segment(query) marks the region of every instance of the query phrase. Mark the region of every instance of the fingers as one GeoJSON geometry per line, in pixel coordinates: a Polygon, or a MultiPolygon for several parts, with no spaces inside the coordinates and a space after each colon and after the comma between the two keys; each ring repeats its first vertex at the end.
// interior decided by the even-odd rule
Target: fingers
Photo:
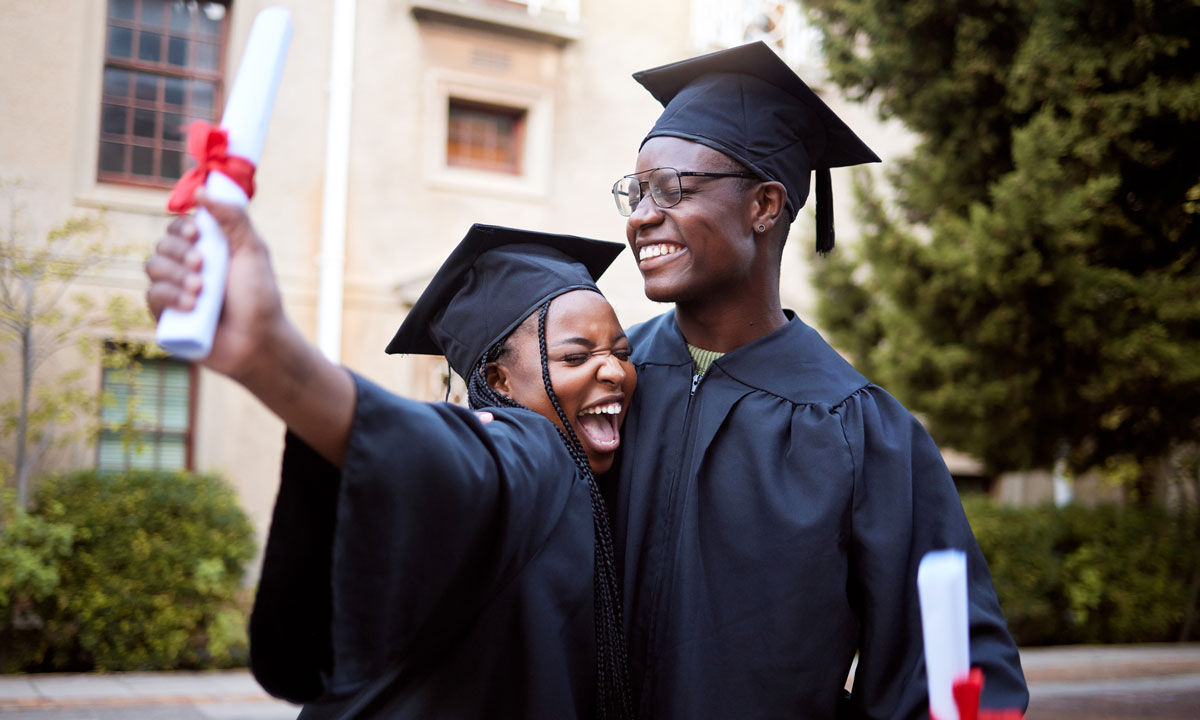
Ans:
{"type": "Polygon", "coordinates": [[[193,309],[201,287],[200,275],[188,272],[181,280],[167,277],[159,266],[158,258],[152,258],[147,263],[147,274],[151,276],[151,266],[154,265],[155,274],[159,274],[161,279],[152,281],[146,292],[146,303],[154,318],[159,318],[164,310],[169,307],[184,311],[193,309]]]}
{"type": "Polygon", "coordinates": [[[172,220],[167,229],[168,234],[178,236],[191,242],[195,242],[198,237],[198,231],[193,217],[189,215],[179,215],[172,220]]]}
{"type": "MultiPolygon", "coordinates": [[[[183,233],[173,232],[171,228],[167,229],[169,234],[159,239],[155,245],[155,257],[166,259],[194,271],[199,271],[202,264],[202,254],[193,246],[198,235],[193,222],[183,233]]],[[[172,227],[177,223],[173,222],[172,227]]]]}
{"type": "Polygon", "coordinates": [[[198,205],[208,211],[219,224],[227,239],[231,254],[244,249],[251,249],[265,252],[265,245],[258,236],[243,208],[235,205],[218,202],[210,198],[204,188],[199,188],[194,195],[198,205]]]}
{"type": "Polygon", "coordinates": [[[201,253],[193,246],[199,234],[191,217],[177,217],[169,224],[167,234],[156,242],[154,254],[145,262],[144,269],[150,283],[146,293],[147,306],[157,319],[166,307],[171,307],[182,310],[189,310],[193,307],[202,285],[200,270],[202,263],[201,253]]]}
{"type": "Polygon", "coordinates": [[[491,412],[483,411],[475,411],[475,414],[482,424],[488,424],[494,420],[494,416],[491,412]]]}
{"type": "MultiPolygon", "coordinates": [[[[147,307],[157,319],[167,307],[185,311],[193,309],[202,287],[202,255],[195,245],[200,235],[193,217],[178,217],[171,221],[164,236],[156,242],[154,254],[146,261],[144,268],[150,284],[146,292],[147,307]]],[[[241,207],[212,200],[203,189],[198,189],[195,196],[197,203],[217,221],[228,242],[231,258],[240,253],[244,259],[248,250],[251,258],[268,260],[265,264],[250,264],[271,280],[269,258],[265,245],[258,236],[244,211],[241,207]]]]}

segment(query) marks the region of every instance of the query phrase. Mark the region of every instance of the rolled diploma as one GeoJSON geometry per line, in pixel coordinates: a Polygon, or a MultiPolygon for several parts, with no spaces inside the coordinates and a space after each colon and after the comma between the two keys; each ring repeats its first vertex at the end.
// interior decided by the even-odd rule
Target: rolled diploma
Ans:
{"type": "Polygon", "coordinates": [[[931,717],[937,720],[959,720],[958,709],[953,696],[953,685],[956,680],[967,677],[970,669],[966,567],[966,554],[956,549],[928,552],[920,561],[917,577],[931,717]]]}
{"type": "MultiPolygon", "coordinates": [[[[271,7],[261,11],[255,18],[221,123],[228,135],[228,154],[245,158],[258,167],[292,31],[290,11],[279,7],[271,7]]],[[[223,302],[229,258],[227,241],[217,223],[207,211],[199,209],[195,217],[199,236],[196,246],[203,258],[202,276],[203,286],[192,311],[164,310],[157,327],[156,340],[163,349],[178,357],[189,360],[202,360],[209,354],[223,302]]],[[[245,207],[249,199],[239,186],[222,173],[213,171],[207,178],[205,188],[212,199],[245,207]]]]}

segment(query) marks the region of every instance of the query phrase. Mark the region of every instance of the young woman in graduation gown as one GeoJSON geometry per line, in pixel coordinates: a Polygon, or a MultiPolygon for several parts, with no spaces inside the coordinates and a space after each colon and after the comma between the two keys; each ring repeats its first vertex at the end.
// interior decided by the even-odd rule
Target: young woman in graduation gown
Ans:
{"type": "MultiPolygon", "coordinates": [[[[611,308],[593,284],[623,246],[613,243],[476,225],[438,272],[391,342],[387,352],[443,354],[469,384],[472,408],[488,408],[495,419],[485,425],[470,409],[404,400],[325,360],[285,318],[266,249],[241,210],[209,202],[201,193],[200,203],[218,219],[231,243],[231,263],[224,312],[206,366],[239,381],[288,424],[283,473],[251,624],[251,667],[257,679],[271,694],[304,705],[301,718],[553,718],[630,717],[621,615],[608,521],[593,475],[607,471],[619,442],[618,430],[636,382],[627,340],[611,308]]],[[[175,220],[147,263],[149,307],[157,317],[165,307],[189,308],[200,288],[193,222],[175,220]]]]}

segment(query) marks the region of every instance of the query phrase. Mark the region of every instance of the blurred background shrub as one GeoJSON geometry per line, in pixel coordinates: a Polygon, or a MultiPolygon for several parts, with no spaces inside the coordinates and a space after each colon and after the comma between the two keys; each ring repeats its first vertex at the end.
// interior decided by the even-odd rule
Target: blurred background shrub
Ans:
{"type": "Polygon", "coordinates": [[[1159,507],[1127,506],[1007,507],[979,497],[966,497],[963,504],[990,569],[993,582],[1013,636],[1020,646],[1086,643],[1164,642],[1190,639],[1196,619],[1200,556],[1196,551],[1197,519],[1194,512],[1169,511],[1159,507]]]}
{"type": "Polygon", "coordinates": [[[85,471],[42,482],[28,516],[10,510],[12,520],[5,522],[0,568],[22,568],[10,580],[1,581],[0,636],[5,642],[4,670],[54,671],[200,669],[244,665],[247,657],[245,567],[256,553],[253,530],[232,489],[218,477],[174,472],[133,472],[114,476],[85,471]]]}
{"type": "Polygon", "coordinates": [[[9,487],[0,491],[0,673],[18,670],[25,657],[19,650],[21,640],[35,635],[39,620],[33,612],[33,605],[53,596],[61,585],[60,565],[69,558],[74,532],[71,524],[49,522],[41,517],[23,512],[17,500],[17,492],[9,487]]]}
{"type": "MultiPolygon", "coordinates": [[[[29,513],[22,513],[7,493],[0,504],[0,671],[32,671],[203,669],[245,665],[247,657],[246,616],[250,591],[242,583],[245,568],[256,553],[252,527],[231,488],[218,477],[184,473],[140,472],[109,476],[87,471],[42,482],[29,513]]],[[[985,557],[1012,634],[1020,646],[1084,643],[1158,642],[1195,639],[1200,581],[1197,513],[1142,506],[1009,507],[970,495],[962,501],[985,557]]]]}

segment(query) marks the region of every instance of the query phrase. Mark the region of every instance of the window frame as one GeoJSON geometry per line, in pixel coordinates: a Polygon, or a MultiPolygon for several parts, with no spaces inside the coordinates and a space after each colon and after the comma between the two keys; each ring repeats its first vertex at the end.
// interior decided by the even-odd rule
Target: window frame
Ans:
{"type": "Polygon", "coordinates": [[[115,19],[111,15],[112,0],[106,0],[103,9],[102,55],[93,176],[98,184],[163,190],[172,188],[178,179],[162,175],[162,150],[180,151],[182,157],[180,169],[182,174],[195,163],[186,154],[186,127],[189,117],[200,117],[186,112],[191,108],[188,103],[176,106],[166,105],[165,90],[157,92],[153,101],[137,98],[136,73],[148,73],[160,78],[167,77],[210,82],[214,85],[212,116],[203,119],[215,123],[220,119],[226,91],[225,79],[233,0],[198,0],[226,6],[217,36],[217,66],[215,70],[199,70],[190,65],[176,66],[169,64],[169,39],[172,35],[185,37],[189,43],[189,54],[195,41],[212,38],[193,29],[184,35],[170,31],[170,0],[164,0],[165,12],[162,26],[142,25],[140,19],[143,0],[134,0],[134,20],[115,19]],[[160,33],[163,51],[160,62],[139,60],[136,44],[131,45],[129,58],[114,57],[110,53],[109,35],[113,27],[127,29],[136,35],[145,30],[160,33]],[[177,141],[169,141],[162,138],[161,123],[169,108],[178,108],[185,121],[182,138],[177,141]],[[125,170],[119,173],[101,169],[104,143],[119,142],[125,154],[125,170]],[[106,93],[105,77],[110,67],[130,72],[129,93],[123,96],[111,96],[106,93]],[[126,108],[125,134],[105,133],[105,105],[115,105],[126,108]],[[134,135],[134,117],[138,108],[152,110],[155,115],[155,133],[150,139],[134,135]],[[150,147],[153,152],[153,175],[133,174],[133,147],[150,147]]]}
{"type": "Polygon", "coordinates": [[[424,175],[431,188],[454,192],[466,191],[494,196],[541,200],[548,196],[552,149],[554,138],[553,121],[554,105],[552,88],[500,79],[444,68],[432,68],[427,70],[422,134],[429,140],[424,144],[424,175]],[[518,174],[451,165],[447,159],[450,98],[461,101],[525,111],[524,137],[518,174]]]}
{"type": "Polygon", "coordinates": [[[104,413],[108,405],[102,400],[110,388],[108,380],[111,372],[128,371],[128,368],[116,368],[102,367],[100,377],[101,406],[99,410],[99,427],[96,438],[95,467],[102,472],[125,472],[142,469],[156,471],[193,470],[199,375],[196,365],[169,356],[156,358],[137,357],[134,361],[140,365],[138,373],[145,373],[148,364],[153,364],[158,389],[159,407],[156,412],[157,424],[153,426],[134,426],[141,439],[153,448],[154,460],[151,468],[136,468],[131,465],[132,451],[126,447],[119,428],[114,430],[111,425],[105,422],[104,413]],[[166,394],[164,390],[167,363],[176,363],[185,366],[187,381],[187,399],[186,428],[182,432],[164,429],[162,423],[162,404],[166,394]],[[182,468],[162,467],[160,450],[162,438],[181,437],[184,445],[184,464],[182,468]],[[114,437],[122,444],[122,467],[118,469],[101,467],[102,446],[105,441],[114,437]]]}
{"type": "Polygon", "coordinates": [[[522,175],[527,126],[529,119],[529,109],[525,107],[484,102],[474,99],[464,98],[451,94],[448,98],[446,163],[448,167],[471,169],[518,176],[522,175]],[[505,117],[513,122],[513,131],[511,141],[514,147],[510,150],[508,158],[502,162],[492,162],[466,157],[453,157],[451,150],[453,141],[452,128],[456,107],[461,111],[489,114],[496,118],[505,117]]]}

